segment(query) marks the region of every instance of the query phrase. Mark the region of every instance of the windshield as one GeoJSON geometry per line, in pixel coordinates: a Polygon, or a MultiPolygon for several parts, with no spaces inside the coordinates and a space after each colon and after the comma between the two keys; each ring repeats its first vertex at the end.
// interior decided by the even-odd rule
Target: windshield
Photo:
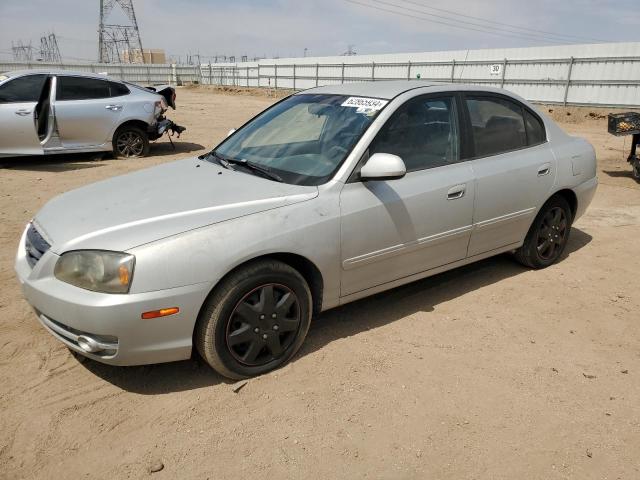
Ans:
{"type": "Polygon", "coordinates": [[[329,180],[382,108],[387,104],[386,100],[338,95],[302,94],[290,97],[270,108],[252,120],[217,147],[214,152],[225,158],[244,161],[263,167],[276,174],[285,182],[302,185],[319,185],[329,180]]]}

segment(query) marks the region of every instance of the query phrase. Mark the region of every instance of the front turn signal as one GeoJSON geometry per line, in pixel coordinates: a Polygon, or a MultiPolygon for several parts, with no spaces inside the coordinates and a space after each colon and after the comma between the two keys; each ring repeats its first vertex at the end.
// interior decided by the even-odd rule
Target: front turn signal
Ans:
{"type": "Polygon", "coordinates": [[[178,307],[172,307],[168,308],[152,311],[142,313],[141,316],[142,319],[152,319],[172,315],[176,314],[180,311],[178,307]]]}

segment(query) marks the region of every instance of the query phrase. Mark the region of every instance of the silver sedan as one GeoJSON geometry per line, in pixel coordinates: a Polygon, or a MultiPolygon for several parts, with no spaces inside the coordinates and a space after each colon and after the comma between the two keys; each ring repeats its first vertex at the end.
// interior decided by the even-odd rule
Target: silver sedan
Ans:
{"type": "Polygon", "coordinates": [[[125,157],[145,156],[149,151],[149,141],[157,139],[168,129],[173,128],[179,133],[184,130],[162,116],[170,106],[175,108],[175,90],[169,86],[147,88],[98,75],[62,70],[26,70],[0,74],[0,157],[98,151],[113,151],[116,156],[125,157]]]}
{"type": "Polygon", "coordinates": [[[597,186],[595,149],[585,140],[567,135],[556,124],[519,97],[498,89],[401,81],[319,87],[290,96],[257,115],[206,155],[165,164],[87,186],[52,199],[26,227],[17,252],[16,269],[26,297],[44,327],[72,350],[96,360],[118,366],[189,359],[194,347],[217,372],[234,379],[265,373],[289,361],[303,343],[313,316],[333,307],[504,252],[512,252],[520,263],[538,270],[561,259],[573,223],[589,206],[597,186]]]}

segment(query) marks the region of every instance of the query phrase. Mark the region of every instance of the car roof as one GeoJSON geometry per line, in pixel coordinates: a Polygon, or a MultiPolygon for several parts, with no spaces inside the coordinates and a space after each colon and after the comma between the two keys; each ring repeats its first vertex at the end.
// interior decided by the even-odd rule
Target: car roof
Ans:
{"type": "Polygon", "coordinates": [[[303,94],[325,94],[368,97],[384,99],[390,100],[407,91],[418,89],[424,89],[427,94],[430,90],[437,91],[462,91],[466,90],[487,92],[504,94],[522,100],[512,93],[501,89],[476,85],[471,85],[458,83],[440,82],[429,80],[417,80],[396,80],[374,81],[341,84],[316,87],[299,92],[298,95],[303,94]]]}
{"type": "Polygon", "coordinates": [[[61,75],[79,76],[102,79],[106,79],[119,82],[122,80],[105,75],[89,72],[83,72],[70,70],[41,68],[33,68],[35,69],[10,71],[8,72],[3,72],[2,75],[11,78],[17,77],[29,74],[38,74],[61,75]]]}
{"type": "Polygon", "coordinates": [[[333,94],[340,95],[369,97],[387,99],[391,99],[405,92],[416,88],[440,86],[446,85],[446,83],[439,83],[431,81],[417,80],[391,80],[387,81],[374,81],[329,85],[312,88],[299,93],[307,94],[311,93],[316,94],[333,94]]]}

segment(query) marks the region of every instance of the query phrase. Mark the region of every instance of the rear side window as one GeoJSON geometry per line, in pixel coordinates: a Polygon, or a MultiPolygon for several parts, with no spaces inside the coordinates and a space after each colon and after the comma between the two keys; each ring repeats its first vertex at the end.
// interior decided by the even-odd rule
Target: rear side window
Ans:
{"type": "Polygon", "coordinates": [[[369,155],[376,153],[388,153],[396,155],[403,159],[408,172],[432,168],[457,162],[459,158],[459,138],[457,124],[456,104],[453,97],[441,97],[424,96],[410,99],[395,112],[378,133],[369,148],[369,155]]]}
{"type": "Polygon", "coordinates": [[[59,76],[57,79],[57,86],[56,99],[61,101],[70,100],[81,100],[107,98],[111,96],[110,91],[109,82],[104,80],[89,78],[65,76],[59,76]]]}
{"type": "Polygon", "coordinates": [[[527,140],[522,106],[514,102],[498,97],[487,97],[483,96],[475,97],[470,96],[466,98],[472,129],[472,135],[475,148],[475,157],[495,155],[527,146],[527,140]]]}
{"type": "Polygon", "coordinates": [[[29,75],[16,78],[7,82],[0,86],[0,103],[38,102],[42,91],[47,75],[41,74],[37,75],[29,75]]]}
{"type": "Polygon", "coordinates": [[[546,135],[544,125],[540,119],[527,110],[525,110],[525,120],[527,133],[528,145],[532,146],[540,144],[546,142],[546,135]]]}
{"type": "Polygon", "coordinates": [[[113,97],[126,95],[130,93],[129,89],[123,84],[115,82],[108,82],[109,84],[110,92],[110,96],[113,97]]]}

